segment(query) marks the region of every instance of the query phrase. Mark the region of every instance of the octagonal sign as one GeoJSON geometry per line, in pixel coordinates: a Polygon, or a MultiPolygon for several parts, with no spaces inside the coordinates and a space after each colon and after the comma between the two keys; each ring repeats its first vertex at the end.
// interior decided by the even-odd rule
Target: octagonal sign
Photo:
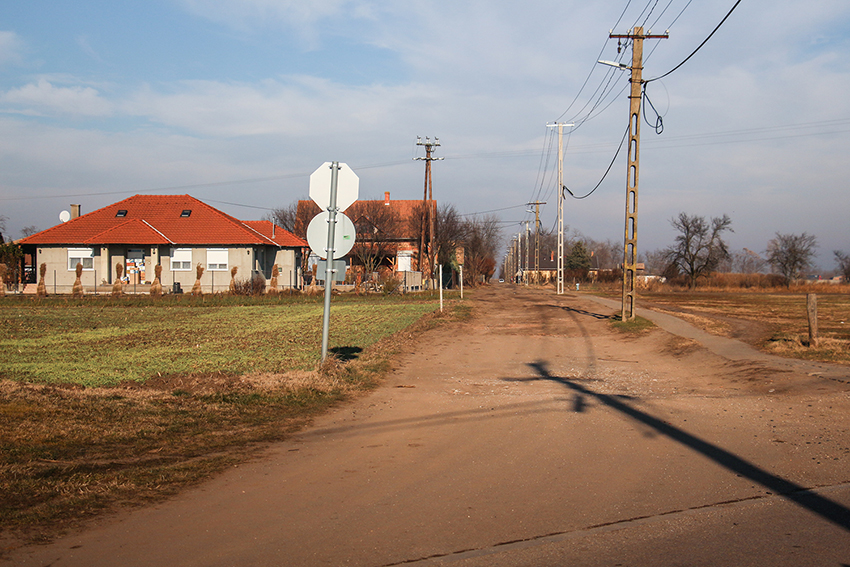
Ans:
{"type": "MultiPolygon", "coordinates": [[[[358,199],[359,187],[359,178],[347,164],[339,163],[337,181],[337,206],[340,211],[344,211],[358,199]]],[[[330,206],[331,174],[332,162],[326,162],[311,174],[309,184],[309,195],[320,208],[326,209],[330,206]]]]}

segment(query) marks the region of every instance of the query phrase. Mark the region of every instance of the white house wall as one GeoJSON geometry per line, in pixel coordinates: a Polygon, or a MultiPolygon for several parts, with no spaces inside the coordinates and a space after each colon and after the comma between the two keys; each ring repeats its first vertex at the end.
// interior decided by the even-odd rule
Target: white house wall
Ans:
{"type": "MultiPolygon", "coordinates": [[[[172,292],[175,281],[179,283],[184,293],[190,293],[196,279],[196,267],[199,263],[206,268],[201,279],[202,293],[215,293],[228,291],[231,278],[230,270],[236,265],[238,279],[243,280],[250,278],[254,270],[261,272],[266,279],[271,278],[271,264],[267,261],[272,257],[279,268],[278,288],[300,287],[298,264],[299,254],[293,249],[242,247],[229,247],[227,254],[227,270],[207,270],[207,248],[227,248],[223,246],[183,247],[192,249],[190,270],[171,270],[171,246],[150,247],[117,245],[87,247],[80,245],[69,246],[42,246],[36,247],[36,275],[42,263],[48,264],[45,280],[48,293],[69,294],[76,279],[75,269],[68,266],[68,248],[94,248],[93,269],[82,271],[81,280],[86,292],[110,293],[116,276],[115,266],[120,263],[126,270],[126,257],[128,249],[143,249],[145,257],[145,279],[137,284],[149,284],[155,278],[155,268],[157,260],[162,267],[161,283],[166,292],[172,292]]],[[[125,291],[132,291],[134,279],[129,285],[125,285],[125,291]]]]}

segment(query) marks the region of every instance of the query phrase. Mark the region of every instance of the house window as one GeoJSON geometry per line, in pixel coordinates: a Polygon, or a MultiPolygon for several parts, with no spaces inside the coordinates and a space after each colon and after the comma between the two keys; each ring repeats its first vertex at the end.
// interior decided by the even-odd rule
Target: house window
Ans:
{"type": "Polygon", "coordinates": [[[181,218],[185,218],[190,216],[192,211],[190,210],[182,210],[181,214],[181,218]]]}
{"type": "Polygon", "coordinates": [[[94,248],[79,248],[77,249],[68,249],[68,271],[75,271],[78,263],[82,265],[84,270],[94,270],[94,248]]]}
{"type": "Polygon", "coordinates": [[[126,217],[127,215],[127,210],[118,210],[116,214],[116,217],[126,217]]]}
{"type": "Polygon", "coordinates": [[[397,257],[397,271],[401,272],[405,272],[412,271],[412,251],[399,251],[397,257]]]}
{"type": "Polygon", "coordinates": [[[226,271],[228,268],[228,249],[224,248],[216,248],[214,249],[207,249],[207,260],[208,270],[213,271],[226,271]]]}
{"type": "Polygon", "coordinates": [[[192,267],[192,248],[172,248],[171,250],[170,263],[172,271],[189,271],[192,267]]]}

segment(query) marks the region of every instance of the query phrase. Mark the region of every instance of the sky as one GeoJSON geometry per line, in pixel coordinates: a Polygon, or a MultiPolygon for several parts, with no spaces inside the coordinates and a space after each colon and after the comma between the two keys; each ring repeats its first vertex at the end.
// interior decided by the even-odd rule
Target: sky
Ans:
{"type": "MultiPolygon", "coordinates": [[[[597,59],[631,62],[631,47],[608,37],[640,26],[669,38],[645,40],[643,79],[664,76],[693,53],[730,11],[736,0],[465,1],[331,0],[30,0],[0,3],[0,216],[6,217],[6,237],[19,238],[24,227],[50,228],[73,202],[89,212],[135,194],[189,194],[242,220],[260,219],[274,209],[308,197],[309,175],[327,160],[347,163],[360,178],[360,199],[420,199],[424,189],[424,152],[416,137],[440,138],[432,168],[435,200],[453,204],[463,214],[495,214],[501,219],[506,241],[534,217],[526,203],[542,200],[541,225],[552,230],[557,216],[557,140],[548,124],[565,122],[563,181],[578,198],[564,201],[564,221],[570,232],[599,240],[623,241],[627,151],[616,152],[629,122],[628,73],[597,63],[597,59]]],[[[726,234],[730,248],[763,252],[776,233],[814,234],[818,242],[816,263],[824,270],[834,269],[833,249],[850,252],[850,192],[845,188],[850,173],[850,3],[843,1],[742,0],[718,31],[681,67],[646,86],[646,116],[641,128],[638,228],[638,251],[653,251],[673,244],[676,233],[669,221],[681,212],[708,218],[729,215],[734,232],[726,234]],[[656,133],[657,115],[663,118],[663,131],[656,133]]]]}

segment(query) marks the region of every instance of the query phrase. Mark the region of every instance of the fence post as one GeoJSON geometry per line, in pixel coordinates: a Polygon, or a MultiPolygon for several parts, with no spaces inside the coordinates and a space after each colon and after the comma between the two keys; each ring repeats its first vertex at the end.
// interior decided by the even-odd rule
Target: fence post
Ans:
{"type": "Polygon", "coordinates": [[[807,294],[807,309],[808,325],[809,347],[818,347],[818,332],[817,309],[817,294],[807,294]]]}

